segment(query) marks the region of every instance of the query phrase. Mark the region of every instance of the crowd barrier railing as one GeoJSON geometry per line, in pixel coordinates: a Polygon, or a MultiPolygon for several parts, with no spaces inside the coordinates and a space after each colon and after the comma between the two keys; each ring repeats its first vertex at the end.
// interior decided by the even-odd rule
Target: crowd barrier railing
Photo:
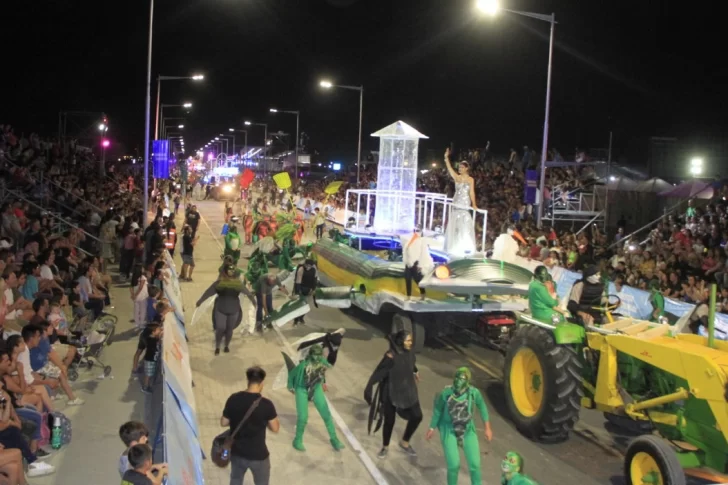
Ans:
{"type": "Polygon", "coordinates": [[[164,287],[164,294],[176,311],[168,313],[164,321],[164,334],[161,353],[163,392],[162,407],[157,434],[163,436],[164,461],[168,464],[169,474],[167,480],[167,485],[199,485],[204,484],[202,460],[204,459],[204,453],[201,446],[193,387],[189,348],[186,339],[183,304],[179,284],[178,274],[172,257],[165,250],[165,256],[170,272],[170,279],[164,287]]]}

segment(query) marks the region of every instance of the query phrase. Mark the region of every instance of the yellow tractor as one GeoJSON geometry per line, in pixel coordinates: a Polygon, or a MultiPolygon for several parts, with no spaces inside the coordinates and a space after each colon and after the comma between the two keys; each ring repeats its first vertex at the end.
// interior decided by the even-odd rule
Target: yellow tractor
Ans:
{"type": "Polygon", "coordinates": [[[610,421],[631,423],[645,433],[631,442],[625,453],[624,473],[628,485],[685,485],[686,474],[728,483],[728,342],[714,339],[714,311],[715,291],[713,287],[707,338],[682,332],[689,322],[687,316],[674,326],[622,317],[604,325],[578,325],[570,323],[544,323],[522,313],[506,354],[505,377],[506,400],[513,420],[520,431],[534,440],[553,441],[566,439],[578,420],[581,407],[602,411],[610,421]]]}

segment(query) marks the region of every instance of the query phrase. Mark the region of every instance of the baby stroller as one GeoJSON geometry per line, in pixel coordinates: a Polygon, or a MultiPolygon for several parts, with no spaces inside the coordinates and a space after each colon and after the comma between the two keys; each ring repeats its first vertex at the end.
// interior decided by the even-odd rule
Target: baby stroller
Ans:
{"type": "Polygon", "coordinates": [[[112,343],[112,338],[115,332],[115,326],[118,321],[118,317],[103,312],[96,320],[89,324],[82,318],[77,318],[71,325],[70,331],[73,336],[69,336],[68,343],[77,349],[77,354],[68,369],[68,381],[76,381],[79,376],[79,368],[86,368],[90,370],[96,366],[102,368],[104,377],[108,377],[112,373],[112,368],[101,361],[100,355],[104,348],[112,343]]]}

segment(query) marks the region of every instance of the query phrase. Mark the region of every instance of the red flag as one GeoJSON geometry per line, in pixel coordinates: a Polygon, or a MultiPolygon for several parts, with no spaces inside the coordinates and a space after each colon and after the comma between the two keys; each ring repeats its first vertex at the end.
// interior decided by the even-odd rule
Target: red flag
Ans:
{"type": "Polygon", "coordinates": [[[250,184],[253,180],[255,176],[255,173],[249,169],[246,168],[243,172],[240,177],[240,185],[242,189],[248,189],[248,188],[250,184]]]}

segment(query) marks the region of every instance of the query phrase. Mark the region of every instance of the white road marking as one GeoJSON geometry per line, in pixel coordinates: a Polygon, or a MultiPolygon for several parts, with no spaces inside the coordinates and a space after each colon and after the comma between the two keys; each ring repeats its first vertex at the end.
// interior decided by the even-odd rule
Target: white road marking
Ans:
{"type": "MultiPolygon", "coordinates": [[[[364,448],[327,397],[326,398],[332,416],[335,422],[348,441],[353,451],[359,458],[364,466],[378,485],[388,485],[387,481],[364,448]]],[[[272,325],[273,328],[282,347],[285,347],[291,356],[299,355],[293,348],[288,340],[276,325],[272,325]]],[[[202,215],[199,216],[210,232],[214,240],[222,252],[224,247],[219,240],[219,236],[215,233],[202,215]]]]}

